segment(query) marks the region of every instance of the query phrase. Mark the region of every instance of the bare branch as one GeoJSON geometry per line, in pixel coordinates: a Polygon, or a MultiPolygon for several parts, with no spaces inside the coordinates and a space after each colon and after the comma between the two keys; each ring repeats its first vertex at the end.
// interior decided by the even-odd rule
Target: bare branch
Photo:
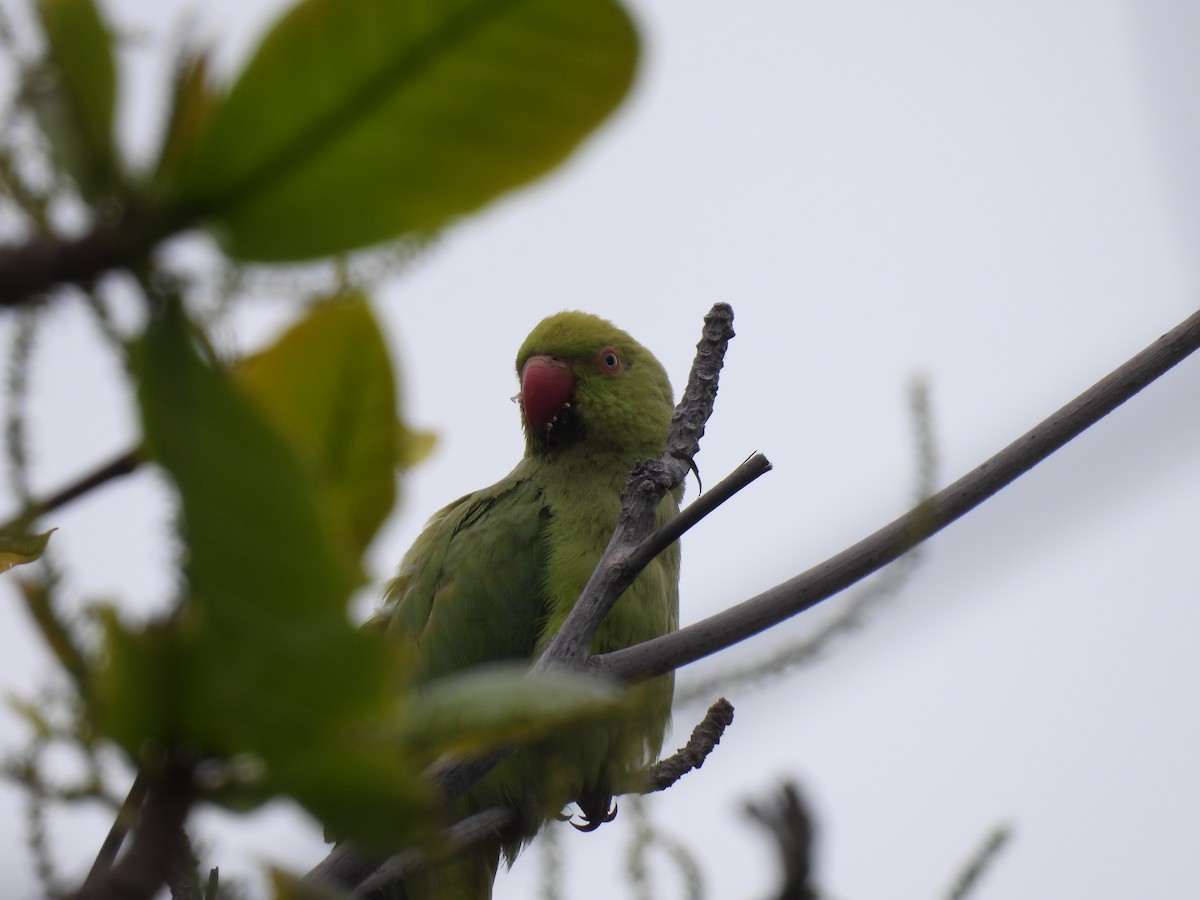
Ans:
{"type": "Polygon", "coordinates": [[[29,387],[29,374],[38,320],[35,307],[22,312],[14,333],[5,374],[5,384],[8,402],[5,417],[5,444],[10,472],[10,482],[13,490],[20,502],[27,504],[29,500],[28,442],[26,428],[29,387]]]}
{"type": "Polygon", "coordinates": [[[634,556],[640,544],[650,536],[658,506],[668,492],[681,484],[690,470],[715,401],[719,374],[729,341],[733,336],[733,310],[728,304],[715,304],[704,319],[704,329],[684,394],[673,415],[664,455],[659,460],[646,460],[634,467],[622,497],[623,505],[614,533],[584,590],[561,627],[534,665],[534,672],[554,668],[581,669],[585,664],[594,634],[612,606],[652,557],[641,556],[635,565],[634,556]]]}
{"type": "Polygon", "coordinates": [[[979,847],[956,877],[953,885],[947,895],[948,900],[964,900],[981,882],[982,877],[1012,836],[1012,830],[1004,824],[994,827],[979,847]]]}
{"type": "MultiPolygon", "coordinates": [[[[494,836],[507,827],[515,823],[517,817],[513,810],[499,807],[493,807],[472,815],[443,830],[440,836],[438,856],[445,856],[494,836]]],[[[393,856],[373,874],[359,885],[351,895],[356,897],[369,896],[402,880],[409,874],[430,862],[430,854],[415,850],[410,850],[393,856]]]]}
{"type": "Polygon", "coordinates": [[[178,211],[167,213],[147,208],[128,207],[112,219],[93,224],[90,230],[76,237],[66,237],[51,233],[35,234],[19,245],[0,244],[0,307],[14,308],[34,303],[53,287],[65,284],[88,284],[109,270],[139,267],[158,244],[190,224],[191,214],[178,211]]]}
{"type": "MultiPolygon", "coordinates": [[[[859,585],[847,596],[837,614],[801,640],[765,656],[760,652],[749,655],[752,661],[727,667],[676,684],[674,702],[676,708],[708,698],[716,691],[729,691],[732,687],[784,675],[798,666],[815,660],[839,638],[863,628],[868,613],[899,595],[923,558],[919,546],[914,546],[872,579],[859,585]]],[[[929,404],[928,386],[922,377],[914,377],[909,385],[909,402],[914,433],[914,500],[919,507],[928,502],[936,489],[937,456],[929,404]]]]}
{"type": "Polygon", "coordinates": [[[83,282],[120,263],[123,257],[118,229],[98,227],[80,237],[66,238],[51,234],[39,234],[29,239],[25,244],[0,246],[0,306],[16,307],[30,303],[57,284],[83,282]]]}
{"type": "Polygon", "coordinates": [[[774,900],[816,900],[820,895],[813,882],[813,840],[815,828],[812,817],[796,784],[785,780],[776,795],[764,801],[747,801],[744,806],[746,814],[770,832],[775,841],[783,872],[783,883],[774,895],[774,900]]]}
{"type": "Polygon", "coordinates": [[[182,868],[190,862],[190,852],[184,827],[191,798],[189,786],[190,772],[184,767],[168,762],[148,786],[140,815],[132,830],[133,839],[128,852],[116,865],[93,870],[81,887],[69,900],[151,900],[168,880],[177,880],[182,868]]]}
{"type": "Polygon", "coordinates": [[[643,541],[632,553],[626,563],[639,572],[654,558],[701,520],[742,489],[772,468],[771,464],[763,454],[755,452],[713,488],[699,497],[663,526],[643,541]]]}
{"type": "Polygon", "coordinates": [[[869,537],[815,567],[747,601],[673,633],[627,648],[593,657],[588,669],[604,676],[631,681],[647,679],[678,668],[737,643],[821,602],[899,557],[911,547],[946,527],[1077,436],[1200,347],[1200,312],[1195,314],[967,475],[869,537]]]}
{"type": "Polygon", "coordinates": [[[726,728],[733,722],[735,708],[723,697],[712,704],[701,721],[693,730],[685,746],[670,756],[653,764],[630,779],[631,783],[625,793],[649,793],[661,791],[670,787],[684,775],[700,768],[719,742],[726,728]]]}
{"type": "MultiPolygon", "coordinates": [[[[383,861],[379,858],[362,855],[345,844],[338,847],[306,876],[308,880],[333,883],[354,888],[352,896],[369,896],[401,882],[407,875],[427,864],[431,858],[430,854],[416,849],[405,850],[383,861]]],[[[733,720],[733,706],[722,697],[710,707],[704,718],[694,729],[686,745],[671,756],[629,777],[618,791],[618,795],[642,795],[667,789],[687,773],[700,768],[719,742],[724,731],[733,720]]],[[[492,807],[471,815],[443,830],[440,836],[437,856],[441,857],[496,836],[517,822],[517,811],[502,807],[492,807]]]]}
{"type": "Polygon", "coordinates": [[[387,854],[369,853],[349,843],[342,843],[334,847],[325,858],[306,874],[304,880],[311,883],[332,885],[347,890],[353,889],[371,877],[388,859],[387,854]]]}
{"type": "Polygon", "coordinates": [[[146,777],[139,771],[133,782],[85,880],[81,893],[88,891],[89,886],[100,882],[113,867],[120,850],[129,832],[136,822],[147,792],[146,777]]]}
{"type": "Polygon", "coordinates": [[[648,812],[648,805],[638,799],[628,805],[633,832],[628,841],[628,878],[634,900],[653,900],[661,895],[661,887],[654,883],[648,864],[654,851],[673,867],[681,883],[679,895],[688,900],[701,900],[705,896],[704,881],[698,861],[686,844],[671,835],[652,822],[648,812]]]}
{"type": "MultiPolygon", "coordinates": [[[[815,568],[736,607],[674,633],[633,647],[591,658],[587,668],[608,677],[637,681],[670,671],[755,634],[827,598],[889,562],[973,508],[1121,404],[1200,346],[1200,311],[980,467],[875,534],[815,568]]],[[[653,522],[653,509],[672,484],[671,477],[678,472],[677,485],[687,473],[691,453],[676,453],[652,467],[636,472],[625,495],[626,503],[643,512],[624,511],[604,560],[566,624],[576,632],[552,644],[537,666],[576,665],[600,619],[619,593],[621,579],[634,577],[621,570],[637,542],[628,540],[634,518],[653,522]]],[[[338,848],[308,877],[350,887],[360,883],[376,866],[350,848],[338,848]]],[[[504,755],[498,753],[488,760],[461,761],[441,767],[435,782],[454,797],[504,755]]],[[[698,439],[703,423],[691,433],[698,439]]],[[[710,386],[715,396],[715,371],[710,386]]]]}
{"type": "Polygon", "coordinates": [[[142,462],[140,450],[132,449],[123,452],[45,498],[32,500],[24,510],[8,522],[0,526],[0,533],[8,531],[18,531],[35,519],[63,506],[109,482],[134,472],[142,462]]]}

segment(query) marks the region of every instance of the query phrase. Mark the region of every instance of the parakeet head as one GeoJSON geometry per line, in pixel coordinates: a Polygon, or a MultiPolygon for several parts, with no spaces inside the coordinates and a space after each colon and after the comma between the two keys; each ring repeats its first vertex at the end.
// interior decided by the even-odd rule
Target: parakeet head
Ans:
{"type": "Polygon", "coordinates": [[[666,372],[654,356],[633,338],[604,319],[574,310],[551,315],[536,326],[521,347],[515,363],[521,386],[520,397],[528,456],[580,445],[600,449],[609,448],[647,457],[662,451],[673,410],[672,392],[666,372]]]}

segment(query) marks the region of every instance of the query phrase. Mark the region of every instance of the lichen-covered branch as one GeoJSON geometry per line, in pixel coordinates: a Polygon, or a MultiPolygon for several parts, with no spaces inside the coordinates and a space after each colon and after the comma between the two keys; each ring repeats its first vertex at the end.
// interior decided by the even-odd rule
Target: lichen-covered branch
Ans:
{"type": "Polygon", "coordinates": [[[655,763],[636,775],[629,792],[648,793],[661,791],[670,787],[684,775],[700,768],[718,744],[726,729],[733,721],[734,709],[731,703],[722,697],[712,704],[701,721],[693,730],[685,746],[670,756],[655,763]]]}
{"type": "Polygon", "coordinates": [[[694,466],[693,460],[716,398],[719,374],[729,340],[734,336],[732,307],[719,302],[705,316],[704,329],[684,394],[673,415],[665,453],[659,460],[646,460],[634,468],[622,496],[623,506],[614,534],[579,599],[564,623],[533,667],[535,671],[557,668],[583,668],[594,634],[615,602],[652,557],[634,555],[652,533],[657,508],[668,492],[681,484],[694,466]]]}

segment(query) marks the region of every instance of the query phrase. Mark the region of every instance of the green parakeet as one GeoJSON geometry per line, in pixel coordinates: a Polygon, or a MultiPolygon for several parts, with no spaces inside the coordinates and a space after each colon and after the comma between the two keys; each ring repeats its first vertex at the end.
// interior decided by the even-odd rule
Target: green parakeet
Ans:
{"type": "MultiPolygon", "coordinates": [[[[522,344],[516,360],[526,453],[509,475],[490,487],[466,495],[436,513],[400,563],[398,573],[387,587],[382,615],[391,636],[415,648],[422,681],[488,662],[534,659],[565,619],[608,543],[620,509],[620,495],[635,460],[661,456],[674,406],[666,371],[648,350],[608,321],[582,312],[561,312],[542,321],[522,344]]],[[[604,817],[614,779],[657,758],[669,720],[673,680],[665,675],[642,687],[639,717],[614,726],[582,725],[569,734],[528,745],[507,758],[466,795],[467,810],[500,804],[529,810],[532,803],[541,822],[575,800],[589,819],[604,817]]],[[[617,649],[661,635],[677,626],[679,551],[675,544],[650,564],[615,605],[595,637],[593,652],[617,649]]],[[[407,880],[408,898],[490,898],[501,845],[472,850],[407,880]]],[[[679,490],[658,507],[659,525],[678,513],[679,490]]],[[[502,846],[509,859],[521,848],[519,838],[502,846]]]]}

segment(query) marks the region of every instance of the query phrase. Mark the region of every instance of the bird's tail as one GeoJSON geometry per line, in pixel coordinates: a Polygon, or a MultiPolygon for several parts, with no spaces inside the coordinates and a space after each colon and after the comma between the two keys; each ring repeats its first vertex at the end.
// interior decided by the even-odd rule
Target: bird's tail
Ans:
{"type": "Polygon", "coordinates": [[[491,844],[467,848],[445,859],[433,863],[407,876],[402,884],[374,895],[370,900],[490,900],[499,860],[499,845],[491,844]]]}

